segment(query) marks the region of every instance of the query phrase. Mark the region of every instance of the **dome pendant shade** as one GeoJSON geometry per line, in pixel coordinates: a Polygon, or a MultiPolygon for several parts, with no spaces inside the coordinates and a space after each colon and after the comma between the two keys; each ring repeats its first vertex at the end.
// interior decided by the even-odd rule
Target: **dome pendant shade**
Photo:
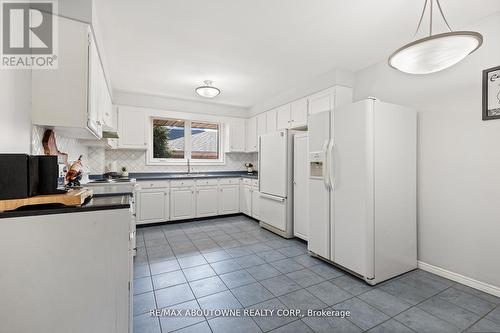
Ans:
{"type": "Polygon", "coordinates": [[[397,50],[389,57],[388,62],[391,67],[403,72],[411,74],[428,74],[437,72],[452,66],[456,64],[478,49],[483,44],[483,38],[480,33],[471,31],[452,31],[452,30],[444,14],[439,0],[425,0],[424,5],[414,37],[419,33],[427,9],[429,6],[429,36],[414,41],[405,45],[397,50]],[[433,34],[433,10],[435,4],[439,10],[440,15],[449,32],[433,34]]]}
{"type": "Polygon", "coordinates": [[[476,32],[464,31],[457,31],[433,35],[417,40],[402,47],[393,53],[389,58],[389,65],[394,68],[406,73],[413,74],[428,74],[440,71],[456,64],[465,58],[480,47],[483,41],[482,35],[476,32]]]}
{"type": "Polygon", "coordinates": [[[202,97],[209,98],[213,98],[219,95],[221,91],[217,88],[213,86],[212,85],[212,81],[208,80],[204,81],[204,86],[197,87],[195,90],[198,95],[202,97]]]}

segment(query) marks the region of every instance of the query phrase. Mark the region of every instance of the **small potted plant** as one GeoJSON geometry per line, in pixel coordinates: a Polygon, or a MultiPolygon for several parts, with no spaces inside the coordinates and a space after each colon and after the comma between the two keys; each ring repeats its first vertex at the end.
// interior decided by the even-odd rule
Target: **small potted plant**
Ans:
{"type": "Polygon", "coordinates": [[[126,167],[124,165],[121,169],[122,173],[122,177],[127,177],[129,176],[129,172],[128,172],[126,167]]]}
{"type": "Polygon", "coordinates": [[[253,169],[253,164],[251,163],[245,163],[245,167],[247,168],[247,172],[250,174],[252,174],[254,170],[253,169]]]}

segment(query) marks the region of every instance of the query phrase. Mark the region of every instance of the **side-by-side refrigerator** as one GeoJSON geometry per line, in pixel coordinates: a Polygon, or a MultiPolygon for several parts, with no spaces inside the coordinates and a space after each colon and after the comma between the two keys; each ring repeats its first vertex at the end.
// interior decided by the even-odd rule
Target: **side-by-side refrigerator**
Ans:
{"type": "Polygon", "coordinates": [[[309,200],[309,235],[308,248],[311,253],[344,268],[372,285],[416,268],[416,235],[417,119],[416,112],[406,107],[385,103],[375,99],[366,99],[337,109],[310,115],[309,120],[309,200]]]}

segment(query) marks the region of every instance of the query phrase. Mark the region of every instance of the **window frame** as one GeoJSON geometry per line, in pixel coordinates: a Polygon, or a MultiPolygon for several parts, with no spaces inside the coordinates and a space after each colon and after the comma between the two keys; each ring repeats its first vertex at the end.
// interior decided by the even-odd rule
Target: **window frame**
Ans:
{"type": "Polygon", "coordinates": [[[150,116],[148,123],[148,129],[147,150],[146,154],[147,158],[146,165],[160,165],[167,166],[171,165],[175,166],[182,165],[187,165],[188,159],[192,165],[225,165],[225,154],[224,147],[225,135],[223,135],[224,131],[224,123],[217,121],[212,121],[192,119],[186,119],[170,117],[154,116],[150,116]],[[184,159],[176,158],[154,158],[153,143],[153,128],[154,120],[176,120],[183,121],[185,125],[184,128],[184,141],[185,145],[184,150],[184,159]],[[191,123],[193,122],[199,122],[204,123],[217,124],[219,128],[218,131],[218,145],[219,159],[191,159],[191,137],[192,133],[191,123]]]}

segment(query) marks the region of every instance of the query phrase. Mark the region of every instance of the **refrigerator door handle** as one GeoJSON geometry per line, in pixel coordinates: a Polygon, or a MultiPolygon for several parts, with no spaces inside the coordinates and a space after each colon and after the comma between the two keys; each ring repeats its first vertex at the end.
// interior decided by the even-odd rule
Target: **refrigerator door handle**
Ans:
{"type": "Polygon", "coordinates": [[[333,139],[330,140],[329,152],[329,156],[328,160],[329,166],[329,182],[331,190],[333,190],[334,185],[335,181],[335,171],[333,165],[334,167],[334,146],[333,139]]]}
{"type": "Polygon", "coordinates": [[[274,195],[269,195],[264,193],[260,193],[260,197],[276,201],[283,202],[285,201],[285,198],[281,197],[273,196],[274,195]]]}
{"type": "Polygon", "coordinates": [[[328,150],[329,140],[326,140],[323,145],[323,156],[324,160],[323,165],[323,176],[324,184],[327,189],[330,189],[329,176],[329,165],[328,150]]]}

